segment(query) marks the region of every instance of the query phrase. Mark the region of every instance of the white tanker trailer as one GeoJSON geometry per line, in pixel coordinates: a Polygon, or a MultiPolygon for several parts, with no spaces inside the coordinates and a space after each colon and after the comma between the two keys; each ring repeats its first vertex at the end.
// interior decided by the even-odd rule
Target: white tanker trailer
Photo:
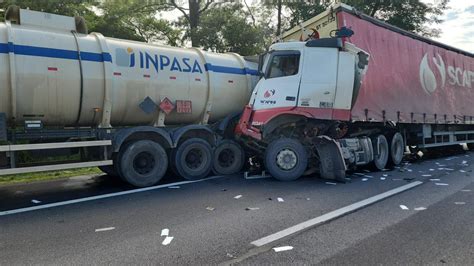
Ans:
{"type": "Polygon", "coordinates": [[[226,132],[226,125],[232,121],[247,103],[258,76],[257,65],[234,53],[220,54],[207,52],[194,48],[185,49],[103,37],[100,33],[86,34],[84,20],[11,7],[6,11],[6,23],[0,23],[0,139],[5,145],[0,146],[3,164],[0,175],[55,170],[91,166],[98,166],[109,174],[118,175],[135,186],[148,186],[156,183],[164,176],[169,164],[181,176],[188,179],[201,178],[209,174],[212,168],[219,174],[229,174],[239,171],[244,162],[242,149],[236,143],[221,137],[226,132]],[[92,149],[95,160],[63,164],[17,167],[16,151],[73,148],[92,149]],[[222,120],[221,124],[212,127],[207,124],[222,120]]]}

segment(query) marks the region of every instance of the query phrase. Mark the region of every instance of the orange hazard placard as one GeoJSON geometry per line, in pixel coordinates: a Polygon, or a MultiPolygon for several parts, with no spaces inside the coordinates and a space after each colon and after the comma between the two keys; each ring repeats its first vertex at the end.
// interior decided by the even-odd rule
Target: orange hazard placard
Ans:
{"type": "Polygon", "coordinates": [[[192,113],[192,101],[186,100],[178,100],[176,101],[177,113],[192,113]]]}

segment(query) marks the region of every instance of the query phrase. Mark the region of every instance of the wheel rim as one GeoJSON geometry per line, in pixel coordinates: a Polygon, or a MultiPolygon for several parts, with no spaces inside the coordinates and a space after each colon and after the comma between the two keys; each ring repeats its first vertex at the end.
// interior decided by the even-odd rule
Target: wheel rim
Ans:
{"type": "Polygon", "coordinates": [[[218,158],[218,162],[221,167],[227,168],[233,165],[235,161],[235,156],[234,152],[230,149],[224,149],[219,153],[218,158]]]}
{"type": "Polygon", "coordinates": [[[189,150],[185,157],[185,162],[188,168],[195,170],[196,169],[200,168],[203,164],[204,158],[204,154],[202,150],[196,148],[192,148],[194,149],[189,150]]]}
{"type": "Polygon", "coordinates": [[[278,167],[283,170],[290,170],[296,167],[298,159],[296,154],[293,150],[287,149],[283,149],[277,154],[276,158],[276,162],[278,167]]]}
{"type": "Polygon", "coordinates": [[[134,170],[138,173],[142,175],[143,175],[147,174],[151,172],[155,166],[155,161],[154,157],[151,153],[145,152],[141,152],[135,156],[133,163],[134,170]]]}

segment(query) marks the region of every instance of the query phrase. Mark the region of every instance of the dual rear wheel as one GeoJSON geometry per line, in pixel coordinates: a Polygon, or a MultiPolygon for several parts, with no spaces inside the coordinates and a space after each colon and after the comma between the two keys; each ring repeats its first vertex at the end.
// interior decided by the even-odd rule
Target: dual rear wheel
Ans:
{"type": "Polygon", "coordinates": [[[395,133],[390,135],[386,135],[380,134],[372,138],[372,140],[374,151],[374,160],[373,165],[376,170],[382,170],[387,167],[391,167],[401,164],[404,154],[405,146],[403,136],[398,132],[395,133]]]}
{"type": "Polygon", "coordinates": [[[114,166],[104,166],[100,168],[103,172],[113,176],[118,176],[126,182],[134,186],[141,187],[151,186],[157,184],[164,176],[169,165],[176,174],[185,179],[190,180],[195,180],[204,178],[213,170],[215,174],[226,175],[230,175],[240,172],[245,162],[244,157],[244,151],[238,143],[230,140],[223,140],[214,150],[208,142],[199,138],[190,138],[179,144],[177,148],[172,150],[168,160],[168,155],[164,148],[158,143],[150,140],[140,140],[128,143],[122,148],[114,161],[114,166]]]}

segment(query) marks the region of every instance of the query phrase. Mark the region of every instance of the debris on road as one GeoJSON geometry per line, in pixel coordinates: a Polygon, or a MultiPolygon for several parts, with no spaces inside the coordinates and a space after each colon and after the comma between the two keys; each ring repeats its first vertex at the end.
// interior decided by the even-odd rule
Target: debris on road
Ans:
{"type": "Polygon", "coordinates": [[[283,198],[278,197],[277,200],[279,202],[284,202],[283,198]]]}
{"type": "Polygon", "coordinates": [[[403,210],[409,210],[409,208],[408,207],[404,205],[400,205],[400,208],[403,210]]]}
{"type": "Polygon", "coordinates": [[[293,247],[291,246],[284,246],[280,247],[275,247],[272,249],[276,252],[288,251],[293,249],[293,247]]]}
{"type": "Polygon", "coordinates": [[[444,183],[435,183],[435,185],[440,186],[447,186],[450,184],[444,183]]]}
{"type": "Polygon", "coordinates": [[[174,238],[174,237],[167,236],[164,240],[163,239],[162,245],[169,245],[174,238]]]}
{"type": "Polygon", "coordinates": [[[248,207],[244,209],[248,211],[258,210],[261,208],[256,207],[248,207]]]}
{"type": "Polygon", "coordinates": [[[162,229],[161,234],[161,236],[168,236],[169,234],[169,229],[165,228],[166,229],[162,229]]]}
{"type": "Polygon", "coordinates": [[[216,209],[213,207],[207,207],[206,209],[210,211],[214,211],[216,209]]]}
{"type": "Polygon", "coordinates": [[[416,211],[420,211],[425,210],[428,208],[424,207],[417,207],[413,209],[416,211]]]}
{"type": "Polygon", "coordinates": [[[467,203],[464,202],[455,202],[455,205],[463,205],[467,203]]]}
{"type": "Polygon", "coordinates": [[[179,186],[170,186],[166,188],[173,189],[178,189],[181,187],[179,186]]]}
{"type": "Polygon", "coordinates": [[[41,201],[33,199],[34,200],[31,200],[32,203],[37,204],[41,203],[41,201]]]}
{"type": "Polygon", "coordinates": [[[410,177],[407,177],[405,178],[402,179],[406,181],[411,181],[415,179],[416,178],[410,177]]]}
{"type": "Polygon", "coordinates": [[[95,229],[95,232],[100,232],[113,230],[116,228],[114,227],[106,227],[108,228],[103,228],[95,229]]]}
{"type": "Polygon", "coordinates": [[[271,176],[266,174],[265,171],[261,171],[263,172],[259,175],[249,175],[249,172],[244,172],[244,178],[248,180],[259,179],[270,178],[271,176]]]}
{"type": "Polygon", "coordinates": [[[325,184],[330,185],[337,185],[337,183],[331,182],[325,182],[325,184]]]}
{"type": "Polygon", "coordinates": [[[238,195],[234,197],[234,199],[238,199],[242,198],[242,195],[238,195]]]}

